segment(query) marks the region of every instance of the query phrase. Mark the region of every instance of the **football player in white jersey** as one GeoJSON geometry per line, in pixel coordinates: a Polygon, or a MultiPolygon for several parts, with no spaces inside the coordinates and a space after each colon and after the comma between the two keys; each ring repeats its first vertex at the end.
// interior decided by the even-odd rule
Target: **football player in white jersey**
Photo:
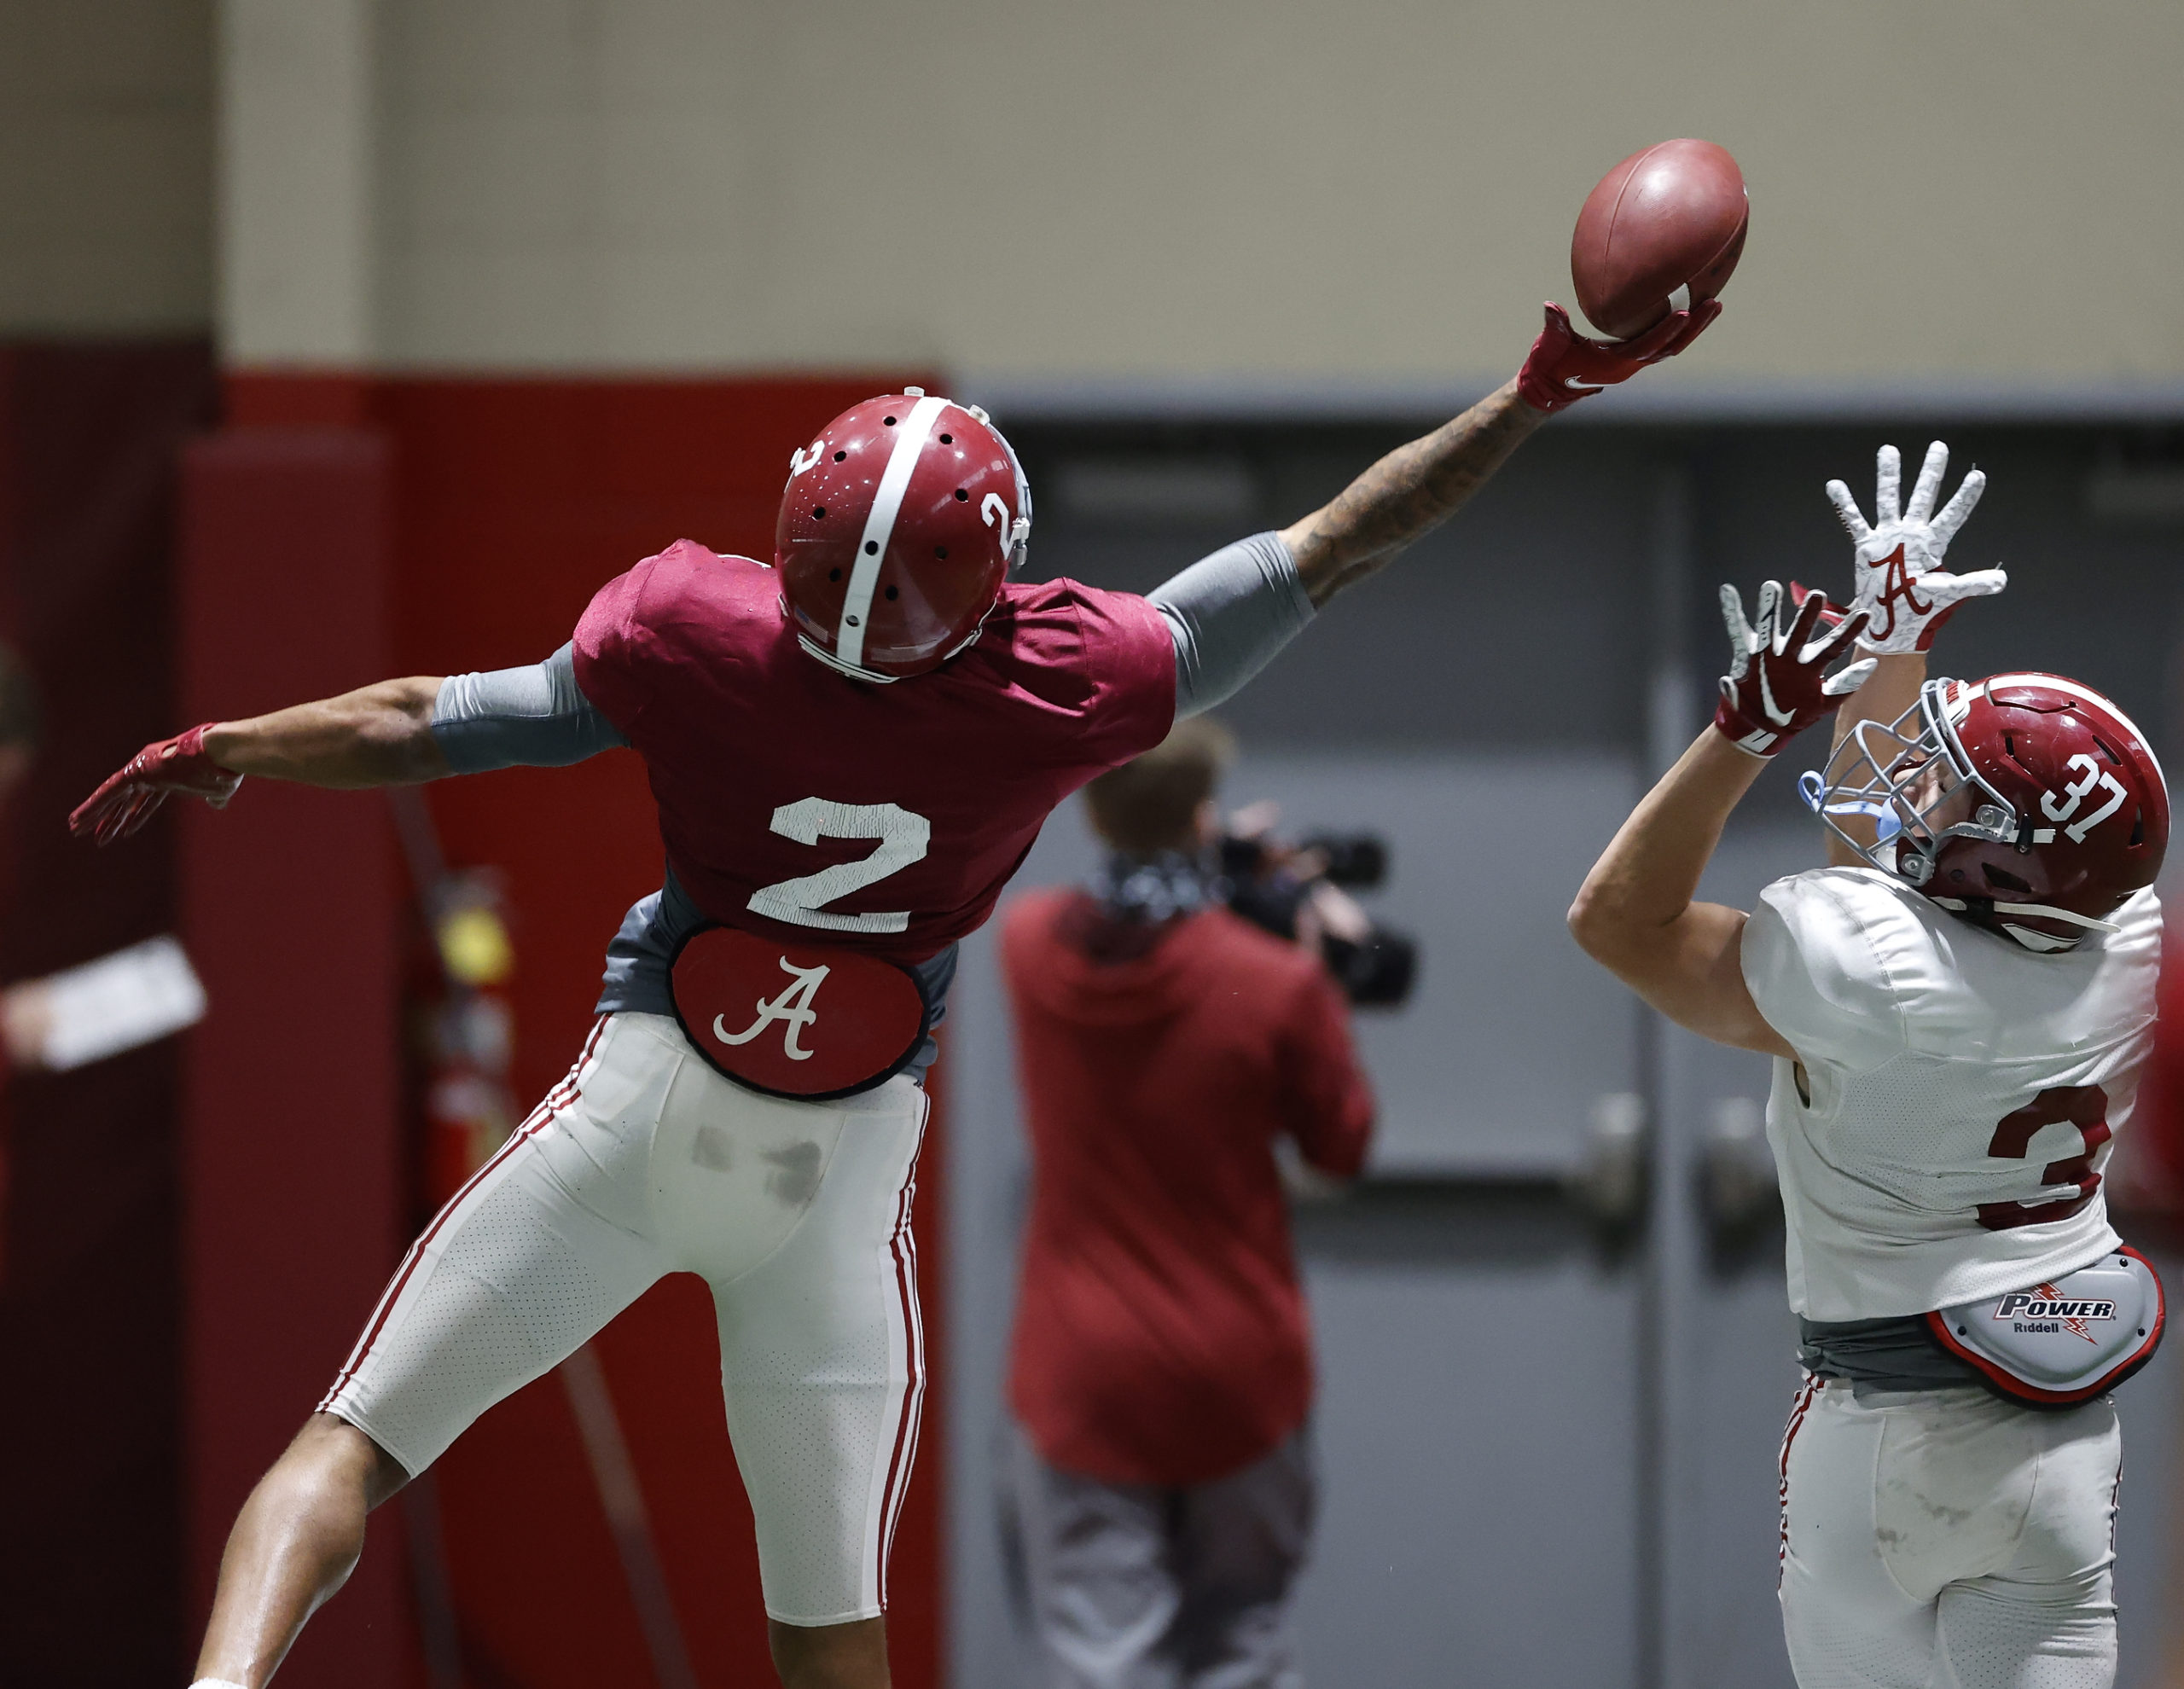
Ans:
{"type": "Polygon", "coordinates": [[[1950,575],[1942,559],[1984,484],[1978,473],[1935,514],[1948,454],[1937,443],[1901,510],[1896,451],[1882,449],[1877,521],[1870,527],[1839,481],[1828,489],[1856,545],[1856,594],[1845,618],[1815,595],[1763,587],[1753,626],[1733,589],[1722,589],[1735,653],[1714,722],[1640,804],[1591,872],[1569,915],[1579,943],[1665,1015],[1712,1040],[1774,1057],[1768,1124],[1788,1223],[1787,1277],[1806,1372],[1783,1447],[1780,1596],[1788,1649],[1801,1689],[2106,1689],[2114,1678],[2113,1525],[2121,1443],[2108,1389],[2145,1361],[2161,1334],[2160,1286],[2108,1223],[2100,1184],[2111,1135],[2129,1118],[2153,1023],[2161,916],[2152,887],[2168,839],[2168,794],[2147,740],[2111,703],[2078,682],[2036,673],[1929,681],[1925,653],[1939,623],[1962,601],[2002,589],[2001,571],[1950,575]],[[1751,913],[1693,900],[1728,815],[1773,754],[1834,709],[1833,754],[1802,786],[1827,826],[1829,862],[1768,885],[1751,913]],[[1862,656],[1830,677],[1855,641],[1862,656]]]}

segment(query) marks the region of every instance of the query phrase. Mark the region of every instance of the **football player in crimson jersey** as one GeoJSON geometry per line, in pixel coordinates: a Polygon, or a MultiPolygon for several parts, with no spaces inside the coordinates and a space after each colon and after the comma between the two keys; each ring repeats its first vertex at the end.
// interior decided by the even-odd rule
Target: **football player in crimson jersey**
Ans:
{"type": "Polygon", "coordinates": [[[1894,448],[1881,450],[1878,522],[1870,526],[1839,481],[1828,489],[1856,544],[1856,594],[1845,619],[1818,595],[1763,589],[1756,627],[1722,588],[1734,653],[1713,723],[1643,801],[1594,867],[1569,915],[1578,942],[1668,1017],[1714,1040],[1774,1057],[1768,1123],[1788,1222],[1787,1276],[1805,1373],[1782,1449],[1780,1595],[1789,1655],[1802,1689],[2104,1689],[2114,1678],[2113,1526],[2121,1444],[2108,1390],[2146,1361],[2161,1332],[2159,1284],[2109,1225],[2101,1182],[2111,1135],[2131,1117],[2153,1025],[2161,919],[2153,891],[2169,825],[2164,778],[2144,736],[2112,703],[2078,682],[2039,673],[1928,681],[1926,653],[1939,623],[1962,601],[2002,589],[2001,571],[1949,574],[1943,554],[1984,485],[1977,471],[1936,514],[1948,453],[1935,444],[1905,508],[1894,448]],[[1774,754],[1833,707],[1836,740],[1825,771],[1804,776],[1804,792],[1827,825],[1830,865],[1774,881],[1751,913],[1693,900],[1727,816],[1774,754]],[[1855,641],[1863,658],[1827,676],[1855,641]]]}
{"type": "Polygon", "coordinates": [[[229,1541],[199,1669],[202,1684],[260,1686],[361,1552],[365,1513],[427,1466],[487,1407],[560,1362],[667,1271],[698,1271],[716,1295],[729,1428],[752,1505],[775,1659],[788,1687],[884,1685],[886,1552],[915,1455],[924,1369],[909,1217],[931,1039],[960,939],[979,926],[1057,803],[1239,688],[1329,599],[1456,511],[1548,415],[1685,347],[1720,309],[1710,302],[1624,344],[1582,340],[1554,306],[1519,377],[1440,429],[1390,454],[1322,510],[1205,558],[1147,599],[1056,582],[1011,585],[1031,529],[1031,496],[1011,449],[982,412],[912,390],[853,407],[793,456],[770,565],[679,542],[604,587],[561,651],[533,669],[392,681],[249,721],[209,723],[142,751],[71,818],[102,842],[130,833],[172,793],[224,805],[247,775],[352,788],[578,758],[624,745],[645,757],[669,864],[664,889],[635,907],[610,947],[599,1022],[571,1072],[414,1245],[323,1403],[246,1504],[229,1541]]]}

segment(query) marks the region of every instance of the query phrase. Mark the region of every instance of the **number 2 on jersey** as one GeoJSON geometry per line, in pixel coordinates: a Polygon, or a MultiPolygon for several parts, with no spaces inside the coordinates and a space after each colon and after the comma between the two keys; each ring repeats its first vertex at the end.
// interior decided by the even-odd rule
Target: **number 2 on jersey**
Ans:
{"type": "Polygon", "coordinates": [[[928,819],[895,804],[854,805],[814,797],[778,807],[771,816],[770,831],[804,844],[816,845],[822,838],[878,839],[879,846],[870,856],[762,887],[749,897],[746,907],[753,913],[793,925],[842,932],[899,932],[907,930],[909,911],[844,914],[828,912],[822,906],[875,884],[926,857],[932,830],[928,819]]]}
{"type": "Polygon", "coordinates": [[[1978,1223],[1993,1231],[2073,1217],[2088,1205],[2103,1181],[2092,1159],[2113,1135],[2105,1118],[2108,1100],[2101,1086],[2053,1087],[2038,1092],[2030,1104],[2009,1114],[1997,1124],[1988,1151],[1991,1158],[2023,1160],[2033,1137],[2043,1125],[2068,1123],[2077,1128],[2083,1146],[2082,1153],[2048,1164],[2042,1172],[2042,1187],[2076,1186],[2076,1198],[2036,1203],[2008,1201],[1978,1204],[1978,1223]]]}

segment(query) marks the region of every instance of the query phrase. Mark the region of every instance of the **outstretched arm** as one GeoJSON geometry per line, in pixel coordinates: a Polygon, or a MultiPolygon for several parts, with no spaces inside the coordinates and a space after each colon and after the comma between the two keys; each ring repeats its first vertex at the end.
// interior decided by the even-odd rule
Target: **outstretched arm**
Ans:
{"type": "Polygon", "coordinates": [[[1864,616],[1855,614],[1830,633],[1821,627],[1827,600],[1815,593],[1794,607],[1775,582],[1761,589],[1757,626],[1745,623],[1741,601],[1725,586],[1722,602],[1736,653],[1713,722],[1633,812],[1588,876],[1567,917],[1579,945],[1671,1020],[1720,1043],[1793,1058],[1796,1051],[1762,1017],[1743,975],[1740,952],[1745,912],[1693,899],[1728,817],[1770,757],[1871,673],[1870,663],[1857,663],[1831,679],[1824,672],[1864,629],[1864,616]]]}
{"type": "Polygon", "coordinates": [[[1378,572],[1411,543],[1459,511],[1548,415],[1525,401],[1514,379],[1435,432],[1396,450],[1375,462],[1337,498],[1281,532],[1306,593],[1316,609],[1340,590],[1378,572]]]}
{"type": "Polygon", "coordinates": [[[1684,350],[1721,313],[1718,301],[1707,300],[1691,310],[1671,312],[1643,334],[1622,342],[1595,342],[1576,334],[1561,307],[1548,305],[1544,326],[1517,377],[1443,427],[1382,457],[1334,501],[1281,533],[1313,607],[1318,607],[1340,590],[1381,569],[1404,548],[1455,514],[1548,415],[1684,350]]]}
{"type": "Polygon", "coordinates": [[[1382,457],[1330,503],[1279,532],[1253,536],[1200,560],[1147,595],[1170,623],[1176,650],[1178,718],[1208,710],[1240,689],[1337,592],[1385,567],[1402,549],[1458,511],[1547,416],[1682,350],[1720,313],[1718,303],[1708,300],[1690,311],[1675,312],[1631,341],[1600,344],[1576,335],[1560,307],[1548,305],[1546,325],[1516,378],[1438,430],[1382,457]]]}
{"type": "Polygon", "coordinates": [[[240,721],[210,724],[202,730],[205,753],[217,767],[238,775],[261,776],[328,788],[353,789],[429,781],[453,772],[433,733],[432,720],[443,678],[421,676],[386,681],[342,694],[240,721]]]}
{"type": "Polygon", "coordinates": [[[543,663],[487,673],[396,679],[244,721],[208,723],[144,749],[70,816],[71,831],[106,844],[134,833],[170,795],[194,796],[224,807],[245,776],[253,775],[341,790],[404,784],[507,767],[566,765],[628,740],[584,695],[575,680],[572,648],[566,645],[543,663]]]}
{"type": "Polygon", "coordinates": [[[171,796],[192,796],[224,809],[249,774],[328,787],[350,789],[425,781],[452,771],[432,733],[434,704],[443,683],[433,676],[386,681],[339,696],[237,722],[204,723],[179,735],[148,746],[101,785],[67,819],[72,834],[107,845],[137,832],[171,796]]]}
{"type": "Polygon", "coordinates": [[[1726,819],[1766,764],[1709,727],[1640,804],[1591,870],[1568,914],[1568,925],[1581,947],[1674,1022],[1717,1042],[1791,1057],[1795,1053],[1761,1016],[1742,975],[1740,949],[1746,914],[1739,908],[1693,901],[1699,879],[1716,849],[1726,819]]]}

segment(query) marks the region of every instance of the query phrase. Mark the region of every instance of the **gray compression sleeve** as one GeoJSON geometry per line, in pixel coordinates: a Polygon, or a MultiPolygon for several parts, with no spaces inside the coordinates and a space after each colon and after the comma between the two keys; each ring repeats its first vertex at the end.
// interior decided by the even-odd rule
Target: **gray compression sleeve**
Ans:
{"type": "Polygon", "coordinates": [[[1192,565],[1149,595],[1149,601],[1169,621],[1176,647],[1177,674],[1176,720],[1209,710],[1234,695],[1310,621],[1315,612],[1290,554],[1276,532],[1266,532],[1234,543],[1192,565]]]}
{"type": "Polygon", "coordinates": [[[565,645],[545,661],[534,665],[448,676],[439,689],[429,728],[453,771],[468,775],[514,766],[562,766],[629,743],[619,729],[584,696],[575,679],[572,646],[565,645]]]}

